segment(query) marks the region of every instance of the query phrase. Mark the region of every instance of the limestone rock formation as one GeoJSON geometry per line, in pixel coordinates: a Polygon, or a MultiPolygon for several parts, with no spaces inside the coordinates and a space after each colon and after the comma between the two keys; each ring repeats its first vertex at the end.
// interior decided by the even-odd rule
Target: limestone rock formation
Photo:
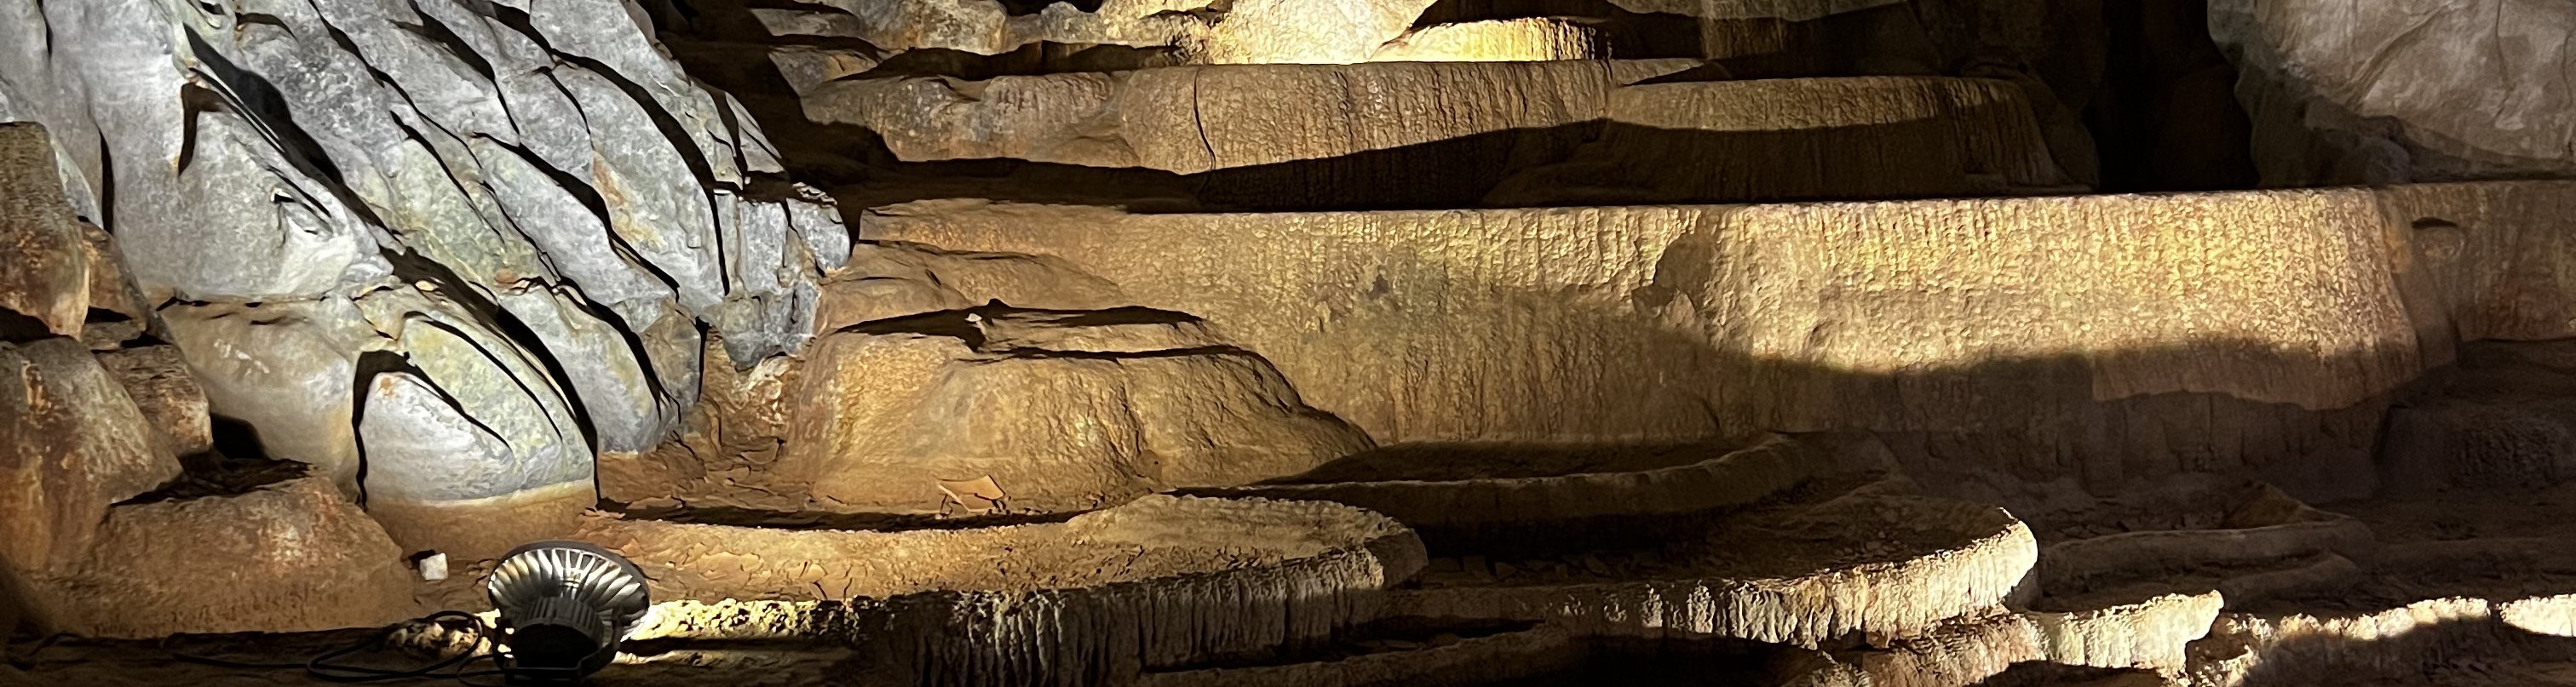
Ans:
{"type": "Polygon", "coordinates": [[[2052,527],[2034,583],[2044,597],[2031,601],[2033,607],[2061,610],[2114,606],[2153,596],[2220,591],[2229,607],[2247,606],[2277,595],[2292,595],[2349,582],[2356,558],[2366,559],[2376,548],[2372,530],[2352,517],[2316,509],[2266,484],[2213,484],[2205,478],[2187,475],[2168,487],[2132,489],[2143,498],[2091,504],[2073,523],[2053,515],[2032,517],[2052,527]]]}
{"type": "Polygon", "coordinates": [[[398,549],[385,531],[323,479],[304,478],[258,488],[248,493],[120,505],[109,510],[85,558],[29,582],[37,616],[60,630],[93,636],[156,637],[185,632],[304,631],[376,625],[414,616],[411,579],[398,549]]]}
{"type": "Polygon", "coordinates": [[[808,483],[815,498],[866,511],[937,512],[949,498],[939,483],[992,479],[1012,510],[1054,511],[1098,507],[1143,493],[1179,487],[1228,486],[1298,473],[1370,445],[1366,435],[1306,406],[1266,362],[1210,336],[1193,317],[1140,309],[1101,311],[1032,311],[987,307],[866,323],[822,337],[785,389],[787,436],[773,474],[808,483]]]}
{"type": "Polygon", "coordinates": [[[622,0],[512,4],[338,0],[275,6],[231,1],[176,5],[113,0],[0,8],[0,121],[41,123],[58,149],[45,150],[36,126],[10,127],[9,234],[28,247],[61,244],[10,278],[86,285],[77,217],[105,230],[95,244],[121,268],[92,291],[111,295],[130,276],[130,295],[84,298],[81,288],[38,296],[16,281],[0,289],[9,306],[72,334],[91,299],[148,329],[166,324],[216,414],[245,422],[270,454],[315,465],[350,494],[381,493],[370,509],[423,500],[483,499],[586,481],[595,452],[643,452],[672,434],[706,364],[745,366],[799,349],[810,334],[819,271],[842,264],[849,242],[829,197],[786,183],[774,149],[731,97],[698,84],[659,50],[651,24],[622,0]],[[702,360],[702,329],[724,333],[726,359],[702,360]],[[449,480],[460,473],[513,475],[505,480],[449,480]]]}
{"type": "Polygon", "coordinates": [[[2013,193],[2067,187],[2021,91],[2001,81],[1931,78],[1805,79],[1637,83],[1682,72],[1691,62],[1648,61],[1179,67],[1124,72],[1005,76],[977,82],[943,77],[858,79],[822,84],[804,94],[804,113],[818,123],[857,125],[881,136],[894,156],[905,161],[999,158],[1111,168],[1138,167],[1194,176],[1203,201],[1249,207],[1476,204],[1517,206],[2013,193]]]}
{"type": "Polygon", "coordinates": [[[352,416],[356,395],[352,386],[361,352],[382,344],[348,299],[333,298],[315,301],[250,304],[174,305],[157,313],[207,396],[210,413],[245,421],[268,456],[309,464],[353,495],[357,493],[359,466],[352,416]]]}
{"type": "Polygon", "coordinates": [[[1883,445],[1841,438],[1773,436],[1751,447],[1729,451],[1718,445],[1560,448],[1483,444],[1408,444],[1348,456],[1313,471],[1240,487],[1193,490],[1197,493],[1340,502],[1390,515],[1445,543],[1472,541],[1489,550],[1516,548],[1538,533],[1570,539],[1628,539],[1616,531],[1655,527],[1666,520],[1748,507],[1791,491],[1823,475],[1892,465],[1883,445]]]}
{"type": "Polygon", "coordinates": [[[0,572],[22,577],[75,562],[99,548],[100,528],[110,505],[140,495],[179,474],[180,466],[116,379],[76,341],[54,337],[26,345],[0,344],[0,425],[9,441],[0,442],[0,517],[0,572]]]}
{"type": "Polygon", "coordinates": [[[150,436],[159,443],[158,451],[175,456],[186,456],[205,452],[213,448],[213,439],[206,395],[187,368],[183,356],[175,347],[162,345],[122,349],[98,354],[97,359],[119,382],[142,415],[150,436]]]}
{"type": "Polygon", "coordinates": [[[2298,185],[2455,180],[2576,172],[2576,90],[2569,81],[2576,68],[2564,58],[2576,33],[2576,19],[2552,4],[2496,0],[2465,2],[2402,1],[2362,3],[2298,0],[2283,2],[2223,1],[2211,3],[2210,29],[2244,74],[2236,92],[2255,120],[2255,159],[2268,185],[2298,185]]]}
{"type": "Polygon", "coordinates": [[[38,321],[44,330],[60,335],[78,335],[89,306],[90,269],[86,241],[68,210],[54,160],[55,148],[45,127],[24,123],[0,125],[0,172],[0,246],[5,246],[14,263],[0,277],[0,307],[38,321]]]}
{"type": "Polygon", "coordinates": [[[1609,41],[1597,28],[1578,21],[1555,18],[1529,17],[1523,18],[1437,24],[1415,28],[1380,47],[1369,59],[1376,62],[1531,62],[1609,58],[1609,41]]]}
{"type": "MultiPolygon", "coordinates": [[[[631,557],[654,579],[656,597],[695,600],[889,600],[858,612],[885,618],[913,684],[1089,684],[1091,679],[1122,680],[1145,668],[1171,666],[1204,654],[1238,654],[1316,640],[1349,621],[1374,615],[1381,591],[1412,575],[1423,564],[1420,543],[1400,523],[1365,511],[1321,502],[1193,499],[1153,496],[1065,521],[979,529],[890,532],[787,531],[605,519],[585,521],[579,536],[631,557]]],[[[774,610],[764,627],[690,629],[701,635],[774,638],[802,631],[847,632],[793,619],[824,611],[808,605],[774,610]]]]}
{"type": "Polygon", "coordinates": [[[2549,229],[2576,201],[2576,186],[2535,182],[2330,191],[1720,207],[1641,207],[1273,215],[1062,212],[1046,223],[1022,213],[889,214],[868,218],[862,235],[960,249],[1051,256],[1116,285],[1129,304],[1196,313],[1275,364],[1312,404],[1360,426],[1381,442],[1694,438],[1753,428],[1983,434],[1999,442],[1944,462],[2017,454],[2092,481],[2230,466],[2323,465],[2362,481],[2378,402],[2426,369],[2449,360],[2454,339],[2567,337],[2567,234],[2549,229]],[[1472,335],[1488,331],[1520,332],[1507,340],[1472,335]],[[2150,431],[2158,441],[2110,439],[2150,431]],[[2208,415],[2206,403],[2241,409],[2208,415]]]}
{"type": "MultiPolygon", "coordinates": [[[[2550,684],[2576,661],[2576,334],[2576,182],[2512,181],[2146,195],[2065,195],[2100,188],[2172,188],[2154,165],[2248,153],[2220,95],[2235,78],[2190,4],[2064,0],[54,0],[0,4],[0,248],[0,385],[0,683],[129,686],[312,682],[301,661],[430,608],[489,611],[476,586],[509,546],[566,535],[634,557],[658,601],[599,685],[1265,685],[1720,684],[1840,686],[2550,684]]],[[[2488,0],[2361,7],[2225,1],[2215,27],[2237,50],[2274,169],[2338,180],[2557,172],[2566,10],[2488,0]]],[[[396,624],[378,648],[464,661],[484,638],[450,615],[396,624]]]]}
{"type": "Polygon", "coordinates": [[[721,17],[748,13],[753,25],[728,27],[711,18],[709,31],[794,38],[854,39],[885,52],[944,50],[991,56],[1039,43],[1121,46],[1178,52],[1194,63],[1346,63],[1366,60],[1374,50],[1403,32],[1431,0],[1238,0],[1230,2],[1155,0],[1111,0],[1081,4],[1049,3],[1027,12],[1018,3],[999,0],[927,0],[920,2],[882,3],[847,0],[776,4],[714,3],[699,13],[721,17]]]}
{"type": "Polygon", "coordinates": [[[2569,423],[2570,395],[2576,393],[2576,349],[2562,341],[2534,344],[2479,343],[2462,347],[2459,368],[2437,377],[2406,405],[2391,410],[2380,460],[2392,490],[2420,496],[2453,487],[2520,490],[2545,488],[2576,476],[2576,424],[2569,423]]]}
{"type": "Polygon", "coordinates": [[[1554,623],[1580,632],[1624,637],[1727,637],[1810,648],[1851,633],[1892,638],[1922,634],[1955,618],[1995,613],[2035,562],[2038,554],[2028,528],[1998,508],[1864,488],[1807,501],[1789,499],[1766,508],[1666,529],[1675,542],[1629,565],[1605,565],[1613,581],[1600,581],[1600,571],[1512,576],[1508,562],[1454,576],[1425,578],[1422,590],[1398,596],[1390,613],[1434,617],[1504,618],[1554,623]]]}
{"type": "Polygon", "coordinates": [[[880,132],[898,158],[911,161],[1000,157],[1105,167],[1140,167],[1185,173],[1327,158],[1520,128],[1541,128],[1603,118],[1606,96],[1617,86],[1682,71],[1692,64],[1678,59],[1649,61],[1181,67],[1126,72],[1007,76],[976,83],[934,78],[848,80],[822,85],[805,95],[805,112],[817,122],[854,124],[880,132]]]}
{"type": "Polygon", "coordinates": [[[834,271],[820,286],[815,323],[818,334],[869,322],[938,311],[964,309],[996,301],[1007,303],[1046,303],[1051,308],[1083,310],[1112,308],[1124,300],[1110,283],[1074,269],[1059,259],[1033,255],[952,251],[914,244],[867,242],[854,247],[846,268],[834,271]]]}

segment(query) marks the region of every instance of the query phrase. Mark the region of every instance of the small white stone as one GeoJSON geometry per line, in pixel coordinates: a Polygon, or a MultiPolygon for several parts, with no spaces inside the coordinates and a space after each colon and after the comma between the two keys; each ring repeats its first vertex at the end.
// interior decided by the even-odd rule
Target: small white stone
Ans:
{"type": "Polygon", "coordinates": [[[433,552],[416,558],[416,566],[421,579],[434,582],[443,580],[448,577],[448,560],[446,554],[439,552],[433,552]]]}

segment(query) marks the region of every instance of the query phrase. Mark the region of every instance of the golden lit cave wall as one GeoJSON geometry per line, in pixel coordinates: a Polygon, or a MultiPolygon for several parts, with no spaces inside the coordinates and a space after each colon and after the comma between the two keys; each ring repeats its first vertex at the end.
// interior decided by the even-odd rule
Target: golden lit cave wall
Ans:
{"type": "Polygon", "coordinates": [[[1120,286],[1132,303],[1192,313],[1279,365],[1310,403],[1366,428],[1380,441],[1652,441],[1760,431],[1860,430],[1981,436],[1998,467],[2078,474],[2090,481],[2300,459],[2346,461],[2367,450],[2379,402],[2427,368],[2448,362],[2455,339],[2560,337],[2576,334],[2566,299],[2576,262],[2563,219],[2576,214],[2576,184],[2533,182],[2383,189],[1866,203],[1269,214],[1127,215],[1106,211],[993,212],[867,218],[862,238],[1057,256],[1120,286]]]}

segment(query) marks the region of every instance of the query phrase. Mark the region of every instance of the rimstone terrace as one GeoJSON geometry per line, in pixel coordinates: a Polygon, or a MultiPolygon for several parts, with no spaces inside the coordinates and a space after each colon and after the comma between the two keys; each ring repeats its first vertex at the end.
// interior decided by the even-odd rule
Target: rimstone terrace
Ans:
{"type": "Polygon", "coordinates": [[[0,685],[296,686],[328,683],[309,661],[487,682],[539,651],[485,587],[523,543],[564,539],[631,563],[651,602],[588,685],[685,685],[2149,687],[2576,685],[2576,185],[2576,8],[2501,0],[479,0],[50,0],[0,4],[0,633],[0,685]]]}

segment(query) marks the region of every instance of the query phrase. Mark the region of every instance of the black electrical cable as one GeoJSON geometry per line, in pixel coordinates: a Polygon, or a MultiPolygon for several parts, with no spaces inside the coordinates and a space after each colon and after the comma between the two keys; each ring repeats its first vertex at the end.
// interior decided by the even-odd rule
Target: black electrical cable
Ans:
{"type": "Polygon", "coordinates": [[[472,614],[451,610],[437,612],[408,622],[385,627],[363,640],[322,653],[303,663],[271,663],[238,661],[170,650],[165,639],[163,649],[175,658],[192,663],[240,669],[273,670],[302,670],[311,678],[332,683],[366,683],[421,679],[449,679],[474,687],[500,687],[492,684],[475,682],[473,678],[502,677],[505,685],[545,681],[561,681],[579,677],[578,672],[511,665],[508,656],[499,651],[492,628],[472,614]],[[332,660],[380,646],[405,626],[451,619],[463,619],[474,638],[463,653],[415,668],[395,669],[333,664],[332,660]],[[471,665],[489,660],[496,668],[481,670],[467,670],[471,665]]]}

